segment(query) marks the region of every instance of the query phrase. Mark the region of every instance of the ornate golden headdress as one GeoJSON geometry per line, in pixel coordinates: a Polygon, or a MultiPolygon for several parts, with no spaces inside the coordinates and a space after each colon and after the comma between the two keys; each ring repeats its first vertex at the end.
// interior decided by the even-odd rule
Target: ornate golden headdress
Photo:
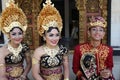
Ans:
{"type": "Polygon", "coordinates": [[[43,7],[40,13],[39,14],[38,18],[37,19],[37,23],[38,31],[40,35],[41,37],[46,29],[46,32],[49,28],[50,27],[57,27],[61,33],[61,31],[63,26],[62,21],[62,19],[59,12],[54,6],[54,4],[52,4],[51,0],[46,0],[46,3],[45,1],[46,4],[43,4],[43,7]]]}
{"type": "Polygon", "coordinates": [[[107,22],[105,21],[103,17],[99,16],[92,16],[90,19],[90,27],[91,27],[99,26],[105,28],[107,26],[107,22]]]}
{"type": "Polygon", "coordinates": [[[23,10],[17,7],[19,6],[15,5],[14,0],[9,0],[7,4],[6,2],[6,8],[5,9],[2,13],[0,19],[0,28],[2,31],[2,32],[6,34],[9,33],[12,28],[17,27],[21,28],[24,32],[25,32],[27,28],[27,19],[23,11],[21,11],[23,10]]]}

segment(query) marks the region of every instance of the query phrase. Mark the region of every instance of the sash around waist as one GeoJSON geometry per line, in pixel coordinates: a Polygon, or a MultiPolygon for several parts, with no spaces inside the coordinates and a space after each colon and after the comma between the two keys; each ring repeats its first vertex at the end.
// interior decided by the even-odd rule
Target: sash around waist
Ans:
{"type": "Polygon", "coordinates": [[[62,73],[62,67],[60,65],[59,67],[51,68],[41,68],[41,72],[40,70],[41,73],[39,74],[44,75],[48,76],[52,74],[58,74],[62,73]]]}

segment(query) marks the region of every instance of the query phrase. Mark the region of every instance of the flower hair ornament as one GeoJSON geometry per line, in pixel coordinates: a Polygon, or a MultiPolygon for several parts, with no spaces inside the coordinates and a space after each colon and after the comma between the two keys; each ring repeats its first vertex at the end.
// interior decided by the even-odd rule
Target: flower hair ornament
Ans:
{"type": "Polygon", "coordinates": [[[37,18],[37,25],[38,31],[41,37],[42,36],[43,36],[44,31],[46,31],[50,28],[48,27],[57,27],[61,33],[63,25],[62,23],[62,19],[59,12],[54,6],[54,4],[52,4],[51,0],[47,0],[45,1],[47,2],[43,3],[43,7],[39,14],[37,18]]]}
{"type": "Polygon", "coordinates": [[[100,26],[101,27],[106,28],[107,24],[108,23],[104,20],[105,19],[100,16],[92,16],[90,19],[90,27],[100,26]]]}
{"type": "Polygon", "coordinates": [[[26,31],[27,27],[27,20],[26,16],[20,7],[19,9],[18,7],[15,3],[14,0],[9,0],[7,4],[6,2],[6,7],[4,11],[1,13],[0,22],[0,28],[3,33],[8,35],[8,34],[12,28],[13,30],[14,27],[18,27],[22,29],[24,33],[26,31]]]}

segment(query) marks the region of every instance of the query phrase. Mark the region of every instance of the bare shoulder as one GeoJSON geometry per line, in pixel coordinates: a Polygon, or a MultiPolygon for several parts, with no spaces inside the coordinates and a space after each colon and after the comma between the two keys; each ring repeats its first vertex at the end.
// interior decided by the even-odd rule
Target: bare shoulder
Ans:
{"type": "Polygon", "coordinates": [[[2,46],[4,47],[0,47],[0,54],[5,54],[6,50],[7,50],[6,46],[2,46]]]}
{"type": "Polygon", "coordinates": [[[42,57],[40,56],[44,55],[45,52],[44,51],[43,47],[41,46],[37,48],[36,48],[34,52],[33,57],[42,57]]]}

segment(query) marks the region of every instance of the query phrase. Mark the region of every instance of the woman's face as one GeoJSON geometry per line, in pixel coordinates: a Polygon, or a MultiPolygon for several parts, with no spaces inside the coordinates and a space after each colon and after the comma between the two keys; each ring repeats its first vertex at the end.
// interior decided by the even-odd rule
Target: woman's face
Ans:
{"type": "Polygon", "coordinates": [[[100,27],[94,27],[90,29],[88,33],[92,40],[99,41],[102,39],[103,39],[104,35],[105,35],[105,31],[104,28],[100,27]]]}
{"type": "Polygon", "coordinates": [[[46,45],[52,48],[53,47],[55,47],[58,43],[60,38],[60,34],[57,29],[53,29],[49,32],[46,32],[46,33],[44,37],[46,41],[46,45]]]}
{"type": "Polygon", "coordinates": [[[16,44],[22,43],[21,42],[23,39],[23,30],[22,32],[19,28],[15,28],[11,31],[10,32],[10,37],[11,43],[16,44]]]}

